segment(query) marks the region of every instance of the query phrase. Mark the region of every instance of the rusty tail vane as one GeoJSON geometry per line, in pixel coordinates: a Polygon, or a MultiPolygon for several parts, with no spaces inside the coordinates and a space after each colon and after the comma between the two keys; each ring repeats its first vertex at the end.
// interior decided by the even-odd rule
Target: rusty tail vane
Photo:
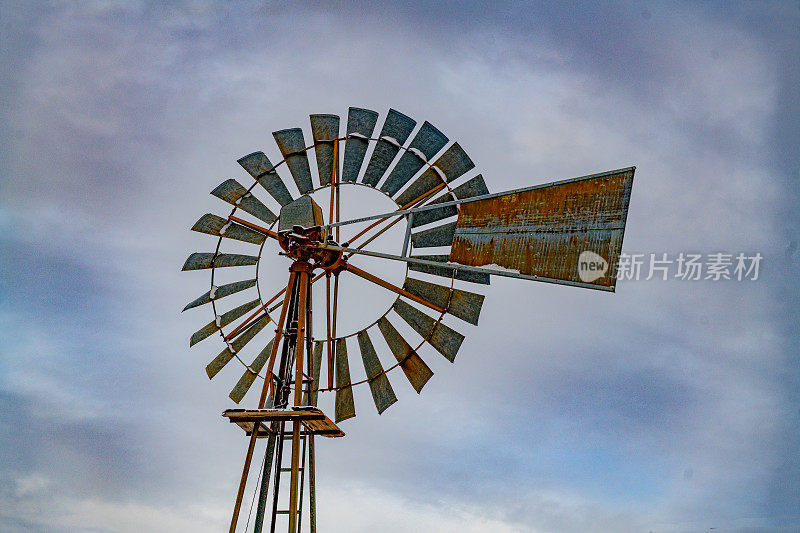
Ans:
{"type": "Polygon", "coordinates": [[[463,203],[455,229],[449,261],[456,264],[515,271],[522,275],[565,283],[614,290],[616,283],[616,269],[621,250],[634,172],[634,167],[488,197],[481,200],[463,203]],[[597,278],[588,270],[583,274],[581,261],[599,263],[597,278]]]}

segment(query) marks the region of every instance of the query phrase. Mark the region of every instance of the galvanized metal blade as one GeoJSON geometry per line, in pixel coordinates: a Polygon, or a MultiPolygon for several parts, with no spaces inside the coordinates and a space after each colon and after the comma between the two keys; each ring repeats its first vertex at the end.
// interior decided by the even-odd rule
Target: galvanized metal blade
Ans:
{"type": "Polygon", "coordinates": [[[464,199],[479,196],[487,195],[489,192],[484,180],[481,174],[478,175],[465,182],[452,190],[453,194],[459,199],[464,199]]]}
{"type": "Polygon", "coordinates": [[[235,386],[231,391],[229,396],[234,402],[238,404],[248,392],[271,353],[274,340],[271,340],[263,350],[258,355],[251,364],[245,371],[235,386]]]}
{"type": "MultiPolygon", "coordinates": [[[[394,196],[409,180],[415,174],[437,153],[443,148],[448,141],[447,137],[426,120],[420,129],[382,186],[381,190],[385,192],[390,196],[394,196]]],[[[399,201],[400,205],[406,205],[399,201]]]]}
{"type": "Polygon", "coordinates": [[[329,114],[316,114],[310,116],[311,125],[318,171],[319,180],[321,186],[331,185],[334,166],[334,141],[339,137],[339,129],[340,117],[329,114]]]}
{"type": "Polygon", "coordinates": [[[305,148],[306,148],[304,139],[302,129],[298,128],[292,128],[274,132],[272,133],[296,184],[301,194],[306,194],[312,191],[314,187],[312,181],[309,163],[305,148]]]}
{"type": "Polygon", "coordinates": [[[363,178],[362,182],[367,185],[375,187],[381,178],[416,125],[416,121],[391,108],[388,113],[363,178]]]}
{"type": "Polygon", "coordinates": [[[617,264],[621,250],[634,172],[634,167],[615,171],[494,195],[489,198],[462,204],[449,258],[451,262],[470,266],[509,269],[526,276],[543,278],[556,283],[614,290],[617,264]]]}
{"type": "Polygon", "coordinates": [[[190,339],[190,347],[196,344],[200,341],[208,337],[221,328],[231,323],[259,305],[260,299],[258,299],[245,303],[219,316],[219,321],[213,321],[194,333],[190,339]]]}
{"type": "Polygon", "coordinates": [[[260,245],[264,242],[266,236],[261,233],[213,214],[208,213],[202,216],[194,225],[191,229],[198,232],[222,237],[260,245]]]}
{"type": "Polygon", "coordinates": [[[411,240],[414,248],[437,247],[449,246],[452,244],[457,222],[453,222],[418,232],[411,235],[411,240]]]}
{"type": "MultiPolygon", "coordinates": [[[[490,274],[480,273],[454,269],[453,266],[435,266],[415,263],[408,263],[408,268],[413,271],[444,277],[449,279],[453,277],[455,271],[455,279],[468,282],[488,285],[490,282],[490,274]]],[[[441,262],[446,265],[450,257],[446,255],[416,255],[411,257],[414,259],[418,259],[441,262]]]]}
{"type": "Polygon", "coordinates": [[[432,377],[433,373],[430,369],[394,327],[385,317],[381,317],[378,322],[378,326],[391,351],[400,365],[409,382],[418,394],[422,389],[427,382],[432,377]]]}
{"type": "Polygon", "coordinates": [[[206,367],[206,371],[209,379],[213,379],[218,372],[233,358],[233,353],[226,347],[222,352],[211,361],[206,367]]]}
{"type": "Polygon", "coordinates": [[[431,283],[413,278],[406,278],[403,289],[440,307],[446,309],[446,312],[469,323],[477,325],[483,301],[485,297],[482,295],[431,283]]]}
{"type": "Polygon", "coordinates": [[[464,339],[464,336],[430,317],[402,300],[398,299],[394,304],[393,309],[432,346],[450,361],[453,362],[460,346],[464,339]]]}
{"type": "Polygon", "coordinates": [[[405,205],[432,190],[446,181],[451,182],[473,168],[474,164],[458,143],[453,143],[437,160],[433,165],[434,168],[429,168],[396,199],[400,205],[405,205]]]}
{"type": "Polygon", "coordinates": [[[378,117],[378,113],[374,111],[360,108],[350,107],[348,112],[347,135],[347,139],[345,142],[345,149],[342,172],[342,181],[349,182],[355,182],[360,171],[368,146],[368,140],[372,135],[375,128],[378,117]]]}
{"type": "Polygon", "coordinates": [[[270,320],[269,316],[266,314],[258,319],[237,335],[230,344],[233,352],[237,353],[259,332],[268,324],[270,320]]]}
{"type": "Polygon", "coordinates": [[[267,157],[263,152],[259,151],[250,154],[238,160],[238,162],[274,199],[282,205],[285,205],[293,201],[293,197],[267,157]]]}
{"type": "Polygon", "coordinates": [[[237,353],[259,332],[265,327],[268,322],[268,317],[265,316],[258,320],[237,337],[235,341],[231,343],[230,348],[226,348],[210,363],[206,366],[206,372],[210,379],[214,377],[233,357],[235,353],[237,353]]]}
{"type": "Polygon", "coordinates": [[[397,401],[397,399],[366,330],[363,330],[357,333],[357,337],[363,362],[369,385],[376,408],[379,414],[380,414],[397,401]]]}
{"type": "Polygon", "coordinates": [[[311,391],[311,395],[310,402],[308,392],[304,392],[303,400],[303,404],[306,405],[316,406],[320,384],[320,373],[322,361],[323,341],[318,341],[313,344],[312,369],[311,373],[313,381],[310,387],[311,391]]]}
{"type": "Polygon", "coordinates": [[[242,185],[234,179],[229,179],[221,184],[210,193],[230,204],[238,207],[259,219],[269,224],[273,223],[278,217],[268,208],[242,185]]]}
{"type": "Polygon", "coordinates": [[[348,358],[346,344],[344,339],[336,339],[335,363],[336,371],[336,385],[337,389],[335,399],[335,422],[339,422],[356,416],[350,375],[348,358]]]}
{"type": "MultiPolygon", "coordinates": [[[[454,205],[449,205],[437,209],[433,209],[419,212],[414,214],[412,221],[412,228],[431,223],[440,220],[458,215],[458,208],[454,205]]],[[[439,203],[450,202],[454,201],[455,199],[452,194],[448,193],[426,204],[427,205],[434,205],[439,203]]]]}
{"type": "Polygon", "coordinates": [[[227,296],[247,289],[255,286],[257,279],[252,279],[250,280],[245,280],[232,283],[213,288],[198,298],[188,304],[184,307],[183,311],[209,303],[213,300],[218,300],[227,296]],[[212,296],[212,290],[213,292],[213,299],[212,296]]]}
{"type": "Polygon", "coordinates": [[[182,271],[208,269],[214,267],[220,268],[224,267],[245,266],[256,265],[259,257],[239,254],[227,254],[201,253],[197,252],[190,255],[182,268],[182,271]]]}

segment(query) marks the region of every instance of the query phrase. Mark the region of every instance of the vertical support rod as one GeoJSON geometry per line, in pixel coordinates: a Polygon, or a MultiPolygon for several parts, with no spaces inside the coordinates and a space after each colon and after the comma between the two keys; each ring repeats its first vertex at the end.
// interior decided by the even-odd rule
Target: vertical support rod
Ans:
{"type": "Polygon", "coordinates": [[[410,239],[412,226],[413,222],[414,213],[412,212],[407,215],[407,226],[405,235],[403,243],[402,257],[407,257],[408,248],[410,239]]]}
{"type": "MultiPolygon", "coordinates": [[[[334,278],[333,300],[332,311],[333,316],[332,321],[332,341],[330,346],[332,346],[333,342],[336,338],[337,330],[338,300],[338,286],[339,272],[333,274],[334,278]]],[[[333,354],[329,346],[328,359],[328,363],[329,389],[333,390],[334,362],[333,354]]]]}
{"type": "Polygon", "coordinates": [[[285,436],[285,422],[281,421],[279,424],[279,430],[276,457],[276,472],[273,490],[273,505],[270,529],[270,533],[275,533],[275,529],[278,507],[278,500],[280,484],[281,470],[283,462],[284,434],[285,436]]]}
{"type": "Polygon", "coordinates": [[[302,513],[304,498],[304,494],[305,476],[307,464],[306,460],[307,458],[307,443],[310,432],[306,432],[305,436],[301,437],[302,443],[302,450],[301,454],[302,458],[300,469],[299,494],[298,515],[298,530],[302,530],[302,513]]]}
{"type": "Polygon", "coordinates": [[[315,481],[315,456],[314,435],[310,433],[307,438],[309,439],[309,460],[308,464],[309,472],[309,509],[310,533],[316,533],[316,504],[315,481]]]}
{"type": "MultiPolygon", "coordinates": [[[[298,292],[299,296],[298,307],[297,340],[295,358],[296,364],[294,386],[294,400],[293,405],[302,405],[303,364],[304,360],[306,339],[306,328],[308,285],[308,271],[299,271],[299,277],[298,292]]],[[[293,421],[290,494],[289,513],[289,533],[297,533],[298,480],[299,468],[300,438],[301,424],[297,421],[293,421]]]]}
{"type": "MultiPolygon", "coordinates": [[[[320,380],[314,380],[313,377],[316,373],[321,376],[321,369],[314,368],[314,358],[312,355],[312,342],[313,338],[312,325],[313,325],[312,314],[313,309],[312,298],[313,292],[311,286],[313,280],[309,283],[308,304],[309,314],[307,332],[307,372],[309,379],[307,389],[308,405],[316,405],[316,401],[312,401],[313,395],[320,387],[320,380]]],[[[309,524],[311,533],[316,533],[316,510],[314,480],[314,436],[312,431],[308,430],[306,434],[306,440],[308,448],[308,461],[307,465],[309,477],[309,524]]],[[[326,305],[327,312],[330,313],[330,306],[326,305]]],[[[304,463],[304,475],[306,467],[304,463]]]]}
{"type": "MultiPolygon", "coordinates": [[[[340,218],[340,198],[339,175],[339,141],[338,139],[334,141],[334,176],[333,174],[334,185],[336,192],[335,200],[336,206],[336,215],[335,213],[336,222],[339,222],[340,218]]],[[[335,228],[336,242],[339,243],[340,233],[340,229],[337,225],[335,228]]]]}
{"type": "MultiPolygon", "coordinates": [[[[335,326],[331,329],[331,295],[330,272],[326,272],[326,292],[327,336],[326,340],[328,376],[328,389],[333,390],[333,361],[331,345],[332,343],[332,336],[335,336],[335,326]]],[[[339,143],[338,139],[334,141],[334,166],[330,193],[329,214],[329,222],[338,221],[338,210],[339,204],[338,197],[339,189],[338,187],[339,175],[338,147],[339,143]]],[[[338,279],[334,291],[334,322],[335,320],[335,302],[337,297],[338,279]]],[[[339,226],[334,229],[335,239],[337,243],[340,235],[339,226]]]]}
{"type": "Polygon", "coordinates": [[[331,280],[330,282],[331,273],[326,271],[326,341],[327,363],[328,389],[333,390],[333,377],[332,336],[331,313],[331,280]]]}
{"type": "Polygon", "coordinates": [[[254,533],[261,533],[262,531],[267,497],[268,493],[270,477],[275,451],[276,440],[279,427],[277,422],[272,422],[265,455],[264,467],[262,477],[262,482],[260,490],[256,516],[254,524],[254,533]]]}

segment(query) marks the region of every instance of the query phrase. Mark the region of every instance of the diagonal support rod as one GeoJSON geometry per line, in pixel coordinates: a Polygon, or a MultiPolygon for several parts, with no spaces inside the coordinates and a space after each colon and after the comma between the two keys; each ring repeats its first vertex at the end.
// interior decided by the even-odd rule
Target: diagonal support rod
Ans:
{"type": "Polygon", "coordinates": [[[401,288],[396,286],[389,282],[350,264],[347,263],[346,270],[382,287],[401,295],[429,308],[439,313],[444,313],[446,310],[426,300],[408,292],[401,288]]]}

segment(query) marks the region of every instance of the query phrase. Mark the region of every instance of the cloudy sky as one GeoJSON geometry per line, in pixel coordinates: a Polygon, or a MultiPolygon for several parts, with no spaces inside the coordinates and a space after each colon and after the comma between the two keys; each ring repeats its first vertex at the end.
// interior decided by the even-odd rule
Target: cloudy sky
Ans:
{"type": "MultiPolygon", "coordinates": [[[[174,2],[9,2],[0,7],[0,530],[72,532],[220,531],[227,527],[247,441],[219,416],[242,369],[232,366],[209,383],[204,367],[220,349],[218,338],[188,349],[188,336],[211,319],[208,308],[179,311],[208,287],[207,272],[179,272],[192,251],[213,251],[214,239],[188,231],[200,214],[227,210],[209,191],[229,177],[252,184],[235,159],[258,149],[277,155],[271,131],[308,124],[309,113],[347,114],[348,105],[373,109],[384,115],[390,107],[434,125],[465,148],[493,192],[633,165],[637,168],[623,250],[631,254],[762,254],[758,279],[704,280],[660,279],[621,280],[615,294],[499,278],[479,290],[487,295],[479,328],[450,320],[467,338],[453,366],[432,350],[421,353],[436,374],[419,397],[399,376],[392,379],[400,401],[378,417],[366,388],[356,389],[357,417],[341,424],[348,437],[318,444],[319,521],[323,531],[548,532],[786,532],[800,530],[800,371],[798,353],[799,194],[800,4],[794,2],[738,3],[496,3],[313,4],[174,2]]],[[[363,326],[363,302],[343,297],[343,321],[363,326]]],[[[374,308],[388,305],[376,295],[364,299],[374,308]]]]}

